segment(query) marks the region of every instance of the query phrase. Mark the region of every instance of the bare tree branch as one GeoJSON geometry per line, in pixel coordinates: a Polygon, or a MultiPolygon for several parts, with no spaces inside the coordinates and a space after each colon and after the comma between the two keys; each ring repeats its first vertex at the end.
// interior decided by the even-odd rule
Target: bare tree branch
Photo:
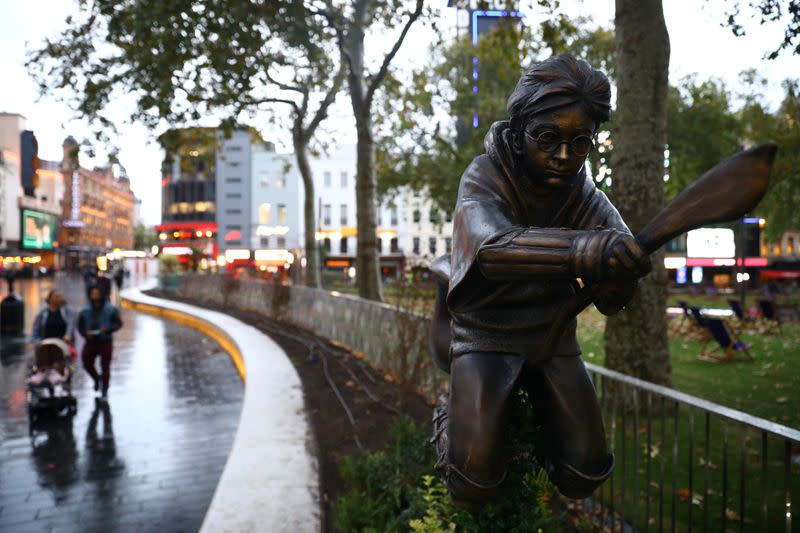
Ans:
{"type": "Polygon", "coordinates": [[[302,93],[308,92],[301,87],[284,83],[277,80],[265,69],[264,75],[267,81],[271,83],[282,90],[291,91],[302,93]]]}
{"type": "Polygon", "coordinates": [[[320,104],[314,116],[309,124],[305,129],[304,134],[310,138],[314,133],[321,122],[326,118],[328,109],[333,103],[342,86],[347,74],[347,68],[344,62],[340,60],[340,66],[333,83],[327,92],[323,100],[320,104]]]}
{"type": "Polygon", "coordinates": [[[402,45],[405,38],[411,26],[421,15],[423,8],[424,0],[416,0],[416,6],[414,12],[411,13],[400,35],[389,53],[387,53],[379,70],[372,80],[367,90],[366,101],[368,107],[371,103],[375,92],[387,75],[389,67],[392,61],[402,45]]]}

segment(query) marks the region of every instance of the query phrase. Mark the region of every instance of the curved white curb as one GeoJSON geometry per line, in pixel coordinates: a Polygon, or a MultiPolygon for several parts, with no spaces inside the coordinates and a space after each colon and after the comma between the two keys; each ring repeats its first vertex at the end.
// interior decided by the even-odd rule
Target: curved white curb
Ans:
{"type": "Polygon", "coordinates": [[[201,528],[201,533],[292,532],[319,532],[321,527],[317,460],[310,425],[306,415],[300,379],[286,353],[270,338],[255,328],[224,314],[189,305],[144,295],[137,288],[123,291],[122,297],[130,303],[170,310],[206,322],[206,327],[222,330],[239,349],[246,373],[244,396],[239,424],[231,451],[201,528]]]}

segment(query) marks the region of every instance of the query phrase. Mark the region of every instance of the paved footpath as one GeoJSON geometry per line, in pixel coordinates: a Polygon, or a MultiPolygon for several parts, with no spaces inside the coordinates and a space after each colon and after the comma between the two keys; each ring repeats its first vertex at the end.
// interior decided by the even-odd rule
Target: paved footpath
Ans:
{"type": "Polygon", "coordinates": [[[30,355],[19,345],[5,340],[0,349],[0,532],[195,532],[200,528],[227,459],[238,426],[243,395],[243,384],[229,356],[215,343],[194,330],[163,319],[123,309],[124,328],[115,336],[115,349],[108,405],[95,400],[90,380],[80,368],[74,385],[79,404],[73,423],[51,424],[29,437],[24,385],[30,355]]]}

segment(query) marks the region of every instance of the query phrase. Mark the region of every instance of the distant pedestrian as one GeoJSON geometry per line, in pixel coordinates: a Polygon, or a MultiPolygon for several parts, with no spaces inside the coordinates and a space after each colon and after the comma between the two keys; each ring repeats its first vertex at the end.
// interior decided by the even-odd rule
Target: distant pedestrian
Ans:
{"type": "Polygon", "coordinates": [[[126,274],[126,270],[123,265],[119,265],[116,269],[113,276],[117,287],[117,292],[121,292],[124,281],[126,274]]]}
{"type": "Polygon", "coordinates": [[[109,386],[110,368],[113,347],[112,334],[120,329],[122,325],[118,310],[110,303],[100,287],[96,286],[89,290],[89,304],[80,312],[78,320],[78,329],[80,333],[86,340],[82,354],[82,359],[84,367],[93,380],[95,391],[101,390],[102,397],[106,399],[109,386]],[[102,374],[98,375],[95,364],[98,355],[101,360],[101,370],[102,374]]]}
{"type": "Polygon", "coordinates": [[[98,271],[95,284],[102,292],[106,300],[110,301],[111,291],[111,286],[112,282],[110,277],[107,276],[105,271],[98,271]]]}

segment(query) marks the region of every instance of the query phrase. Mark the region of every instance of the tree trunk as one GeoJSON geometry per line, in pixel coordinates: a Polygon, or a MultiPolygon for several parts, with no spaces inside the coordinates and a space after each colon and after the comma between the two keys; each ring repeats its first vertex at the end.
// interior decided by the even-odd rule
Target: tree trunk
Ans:
{"type": "MultiPolygon", "coordinates": [[[[612,199],[634,233],[641,229],[663,205],[664,150],[666,142],[666,125],[669,53],[669,39],[663,15],[662,0],[616,0],[615,39],[617,62],[617,100],[615,113],[614,156],[612,199]]],[[[605,334],[605,363],[607,367],[653,382],[670,385],[671,373],[666,324],[666,273],[663,263],[663,252],[652,255],[653,272],[641,281],[636,295],[625,310],[607,320],[605,334]]]]}
{"type": "Polygon", "coordinates": [[[382,301],[382,288],[379,270],[379,260],[376,242],[376,191],[374,138],[372,130],[371,105],[364,77],[364,32],[369,14],[370,0],[358,0],[354,5],[353,22],[348,33],[346,46],[348,51],[349,61],[348,79],[351,102],[356,123],[357,135],[356,207],[357,225],[357,248],[356,267],[358,294],[363,298],[382,301]]]}
{"type": "Polygon", "coordinates": [[[368,109],[357,115],[357,158],[356,191],[357,227],[357,251],[356,266],[358,290],[361,297],[379,301],[383,299],[379,267],[379,255],[377,246],[375,152],[372,128],[371,113],[368,109]]]}
{"type": "Polygon", "coordinates": [[[293,141],[298,167],[302,178],[305,191],[304,202],[304,241],[306,262],[305,273],[305,284],[310,287],[321,287],[319,256],[319,251],[315,236],[317,225],[315,214],[315,190],[312,172],[308,160],[308,142],[295,136],[293,141]]]}

